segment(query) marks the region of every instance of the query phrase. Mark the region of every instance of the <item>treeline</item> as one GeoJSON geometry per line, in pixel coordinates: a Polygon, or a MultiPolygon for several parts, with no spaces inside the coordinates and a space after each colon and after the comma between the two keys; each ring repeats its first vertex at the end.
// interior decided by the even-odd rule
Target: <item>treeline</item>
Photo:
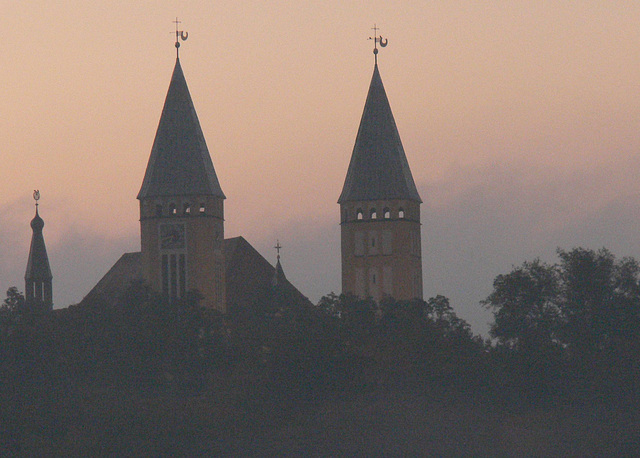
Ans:
{"type": "Polygon", "coordinates": [[[640,361],[640,269],[633,259],[616,260],[608,251],[575,250],[559,253],[560,263],[551,266],[536,259],[495,278],[493,291],[483,304],[495,311],[490,340],[475,336],[442,295],[423,301],[400,302],[389,299],[380,303],[330,294],[314,306],[301,306],[277,288],[250,307],[232,308],[225,315],[200,307],[197,294],[170,304],[141,283],[134,284],[116,301],[87,303],[49,312],[25,304],[17,289],[10,289],[0,312],[0,455],[378,455],[461,455],[628,454],[640,449],[638,420],[640,361]]]}

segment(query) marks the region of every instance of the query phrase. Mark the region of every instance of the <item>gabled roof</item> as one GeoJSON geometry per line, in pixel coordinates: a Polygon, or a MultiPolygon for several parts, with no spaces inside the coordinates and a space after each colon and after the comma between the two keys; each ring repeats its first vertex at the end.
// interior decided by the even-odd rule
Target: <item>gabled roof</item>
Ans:
{"type": "Polygon", "coordinates": [[[421,202],[406,157],[383,84],[376,63],[374,70],[350,163],[342,192],[337,202],[393,199],[405,199],[421,202]]]}
{"type": "Polygon", "coordinates": [[[104,276],[98,282],[82,300],[83,303],[101,299],[109,301],[115,301],[130,286],[133,281],[142,281],[142,261],[141,252],[133,252],[129,253],[124,253],[104,276]]]}
{"type": "MultiPolygon", "coordinates": [[[[277,274],[277,268],[272,265],[242,236],[224,240],[223,248],[226,268],[226,298],[228,307],[245,307],[258,305],[273,293],[273,279],[277,274]]],[[[310,301],[285,278],[282,271],[281,283],[277,286],[279,290],[287,295],[293,304],[304,305],[311,305],[310,301]]]]}
{"type": "Polygon", "coordinates": [[[160,196],[208,195],[225,198],[217,178],[180,63],[177,59],[144,178],[138,199],[160,196]]]}
{"type": "MultiPolygon", "coordinates": [[[[258,304],[270,295],[273,290],[272,280],[276,274],[276,269],[242,236],[223,240],[223,249],[225,264],[226,292],[226,301],[229,306],[244,307],[258,304]]],[[[133,281],[142,280],[142,258],[140,252],[124,254],[84,298],[81,303],[88,303],[92,301],[101,300],[108,302],[115,302],[121,294],[125,292],[133,281]]],[[[310,301],[301,293],[283,276],[279,288],[290,296],[294,303],[302,305],[311,305],[310,301]]]]}
{"type": "Polygon", "coordinates": [[[52,275],[42,231],[45,223],[39,215],[36,206],[36,213],[31,222],[33,232],[27,266],[25,276],[25,280],[39,281],[52,279],[52,275]]]}

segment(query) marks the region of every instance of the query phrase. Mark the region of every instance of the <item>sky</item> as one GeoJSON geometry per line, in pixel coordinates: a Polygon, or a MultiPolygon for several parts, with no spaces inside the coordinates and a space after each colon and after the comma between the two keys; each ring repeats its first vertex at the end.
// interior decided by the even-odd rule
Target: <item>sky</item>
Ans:
{"type": "Polygon", "coordinates": [[[490,293],[494,277],[536,257],[555,263],[557,247],[609,248],[616,256],[640,257],[640,179],[640,89],[640,3],[616,1],[371,1],[367,2],[321,1],[85,1],[0,0],[0,14],[4,31],[0,77],[0,165],[0,290],[16,285],[22,291],[30,239],[34,189],[41,190],[40,212],[54,279],[54,301],[57,308],[79,302],[124,252],[140,250],[137,198],[175,61],[174,18],[190,36],[180,49],[181,63],[221,186],[225,194],[225,236],[243,236],[274,264],[276,238],[282,243],[282,264],[289,279],[314,302],[331,291],[340,292],[340,239],[338,198],[343,184],[373,69],[371,29],[375,23],[389,43],[379,54],[379,69],[421,198],[425,299],[440,294],[449,297],[454,310],[478,332],[486,333],[492,314],[479,304],[490,293]]]}

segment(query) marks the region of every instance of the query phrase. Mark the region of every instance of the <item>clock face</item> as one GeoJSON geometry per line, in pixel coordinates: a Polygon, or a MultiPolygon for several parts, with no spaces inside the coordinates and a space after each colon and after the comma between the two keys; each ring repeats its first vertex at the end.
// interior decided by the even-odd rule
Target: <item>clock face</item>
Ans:
{"type": "Polygon", "coordinates": [[[160,245],[161,249],[185,249],[185,228],[184,224],[160,224],[160,245]]]}

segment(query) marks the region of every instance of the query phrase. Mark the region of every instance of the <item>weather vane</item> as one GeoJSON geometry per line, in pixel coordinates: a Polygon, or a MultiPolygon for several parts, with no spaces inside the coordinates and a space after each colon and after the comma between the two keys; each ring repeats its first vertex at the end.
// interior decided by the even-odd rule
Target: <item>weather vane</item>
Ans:
{"type": "Polygon", "coordinates": [[[277,260],[281,259],[280,258],[280,251],[282,247],[279,242],[279,240],[277,240],[277,242],[275,246],[273,247],[276,249],[277,253],[277,260]]]}
{"type": "Polygon", "coordinates": [[[39,206],[38,202],[40,199],[40,194],[39,190],[34,190],[33,194],[33,198],[35,201],[36,208],[39,206]]]}
{"type": "Polygon", "coordinates": [[[187,40],[188,36],[188,32],[179,30],[179,29],[178,25],[182,22],[177,19],[177,16],[175,21],[173,21],[175,24],[175,31],[176,39],[175,43],[176,51],[177,58],[179,58],[179,54],[180,40],[185,41],[187,40]]]}
{"type": "Polygon", "coordinates": [[[369,40],[373,40],[374,42],[374,51],[373,51],[375,58],[375,62],[377,66],[377,59],[378,49],[377,45],[380,44],[380,47],[386,47],[388,43],[388,39],[383,39],[383,37],[378,35],[377,33],[379,29],[374,23],[374,27],[371,29],[374,30],[374,35],[373,37],[369,37],[369,40]]]}

